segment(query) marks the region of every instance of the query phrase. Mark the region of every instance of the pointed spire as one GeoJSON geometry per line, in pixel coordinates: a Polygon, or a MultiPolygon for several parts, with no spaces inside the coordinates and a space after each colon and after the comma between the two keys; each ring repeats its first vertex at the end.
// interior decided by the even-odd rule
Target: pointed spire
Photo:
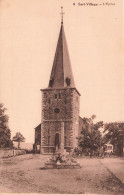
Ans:
{"type": "Polygon", "coordinates": [[[49,83],[49,87],[52,88],[61,88],[66,87],[75,88],[75,86],[72,72],[71,67],[71,65],[68,50],[67,46],[66,39],[64,31],[63,22],[63,8],[60,9],[62,9],[61,14],[62,15],[61,22],[61,27],[59,36],[57,46],[55,55],[52,69],[49,83]]]}

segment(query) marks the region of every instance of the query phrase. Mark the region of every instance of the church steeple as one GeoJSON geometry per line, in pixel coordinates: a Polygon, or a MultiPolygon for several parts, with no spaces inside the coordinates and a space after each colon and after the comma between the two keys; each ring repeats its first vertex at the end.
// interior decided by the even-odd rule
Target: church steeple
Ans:
{"type": "Polygon", "coordinates": [[[63,9],[61,15],[61,26],[58,41],[52,68],[49,84],[47,88],[41,90],[42,92],[42,114],[41,137],[41,153],[45,154],[50,153],[54,153],[59,151],[63,154],[63,150],[67,150],[67,152],[72,151],[78,146],[77,139],[79,132],[79,103],[80,95],[75,86],[72,72],[71,67],[67,45],[64,31],[63,22],[63,9]]]}
{"type": "Polygon", "coordinates": [[[61,25],[60,32],[59,36],[56,50],[54,60],[52,69],[49,84],[49,88],[62,88],[64,87],[75,88],[74,80],[71,68],[71,64],[70,62],[68,50],[67,46],[66,39],[64,31],[63,20],[63,9],[61,13],[62,16],[61,21],[61,25]]]}

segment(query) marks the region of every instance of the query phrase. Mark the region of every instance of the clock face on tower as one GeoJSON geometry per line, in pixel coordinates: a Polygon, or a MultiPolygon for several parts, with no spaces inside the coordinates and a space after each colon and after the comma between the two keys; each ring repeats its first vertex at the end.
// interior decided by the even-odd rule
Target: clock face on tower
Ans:
{"type": "Polygon", "coordinates": [[[57,115],[60,111],[60,109],[59,108],[55,108],[54,111],[57,115]]]}

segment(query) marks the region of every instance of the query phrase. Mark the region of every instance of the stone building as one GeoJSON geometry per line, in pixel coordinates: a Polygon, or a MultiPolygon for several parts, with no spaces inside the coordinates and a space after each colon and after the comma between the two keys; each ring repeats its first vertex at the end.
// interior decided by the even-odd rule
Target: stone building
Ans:
{"type": "Polygon", "coordinates": [[[41,145],[41,124],[40,124],[36,127],[35,128],[35,144],[36,146],[41,145]]]}
{"type": "Polygon", "coordinates": [[[79,110],[80,94],[77,89],[75,85],[72,71],[71,66],[64,30],[63,21],[62,21],[56,50],[54,59],[50,78],[48,87],[44,89],[41,89],[42,95],[42,114],[41,125],[35,128],[35,144],[37,143],[38,137],[41,137],[41,154],[49,153],[53,153],[58,150],[65,151],[63,150],[69,151],[73,151],[76,146],[77,148],[77,141],[76,137],[78,137],[80,128],[79,127],[79,110]],[[42,129],[39,131],[39,127],[42,129]]]}
{"type": "MultiPolygon", "coordinates": [[[[42,127],[41,129],[41,124],[40,124],[36,127],[35,128],[35,140],[34,144],[36,152],[39,152],[39,148],[38,150],[39,146],[41,146],[41,133],[42,127]]],[[[78,133],[77,137],[81,136],[81,132],[85,127],[85,125],[84,118],[81,118],[79,115],[79,124],[78,129],[79,127],[78,132],[78,133]]]]}

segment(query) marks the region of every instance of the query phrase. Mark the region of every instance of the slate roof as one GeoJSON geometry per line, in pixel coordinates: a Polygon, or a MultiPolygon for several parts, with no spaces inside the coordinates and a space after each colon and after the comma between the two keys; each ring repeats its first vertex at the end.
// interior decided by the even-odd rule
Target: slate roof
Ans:
{"type": "Polygon", "coordinates": [[[36,130],[41,130],[41,122],[37,127],[33,128],[36,130]]]}
{"type": "Polygon", "coordinates": [[[66,87],[71,88],[75,88],[74,80],[71,68],[71,65],[68,50],[66,41],[66,37],[65,36],[63,23],[61,23],[61,27],[59,36],[56,50],[54,60],[52,69],[50,79],[48,88],[54,89],[57,88],[61,88],[66,87]]]}

